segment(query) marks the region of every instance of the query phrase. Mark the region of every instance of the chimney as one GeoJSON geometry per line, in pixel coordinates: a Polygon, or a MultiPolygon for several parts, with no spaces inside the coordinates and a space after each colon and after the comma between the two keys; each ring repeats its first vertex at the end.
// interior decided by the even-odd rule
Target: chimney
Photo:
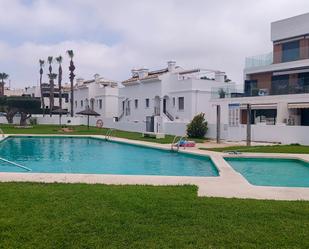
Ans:
{"type": "Polygon", "coordinates": [[[149,70],[144,68],[137,70],[139,79],[144,78],[147,76],[148,76],[148,74],[149,70]]]}
{"type": "Polygon", "coordinates": [[[138,70],[136,69],[132,69],[131,72],[132,78],[137,77],[138,77],[138,70]]]}
{"type": "Polygon", "coordinates": [[[169,61],[167,62],[168,66],[168,70],[169,72],[173,72],[175,70],[176,62],[177,61],[169,61]]]}
{"type": "Polygon", "coordinates": [[[224,83],[225,81],[225,72],[217,71],[215,73],[215,81],[217,82],[224,83]]]}
{"type": "Polygon", "coordinates": [[[83,85],[84,79],[82,78],[77,78],[76,80],[76,84],[79,86],[83,85]]]}
{"type": "Polygon", "coordinates": [[[95,83],[99,83],[100,77],[100,76],[97,72],[94,76],[95,83]]]}

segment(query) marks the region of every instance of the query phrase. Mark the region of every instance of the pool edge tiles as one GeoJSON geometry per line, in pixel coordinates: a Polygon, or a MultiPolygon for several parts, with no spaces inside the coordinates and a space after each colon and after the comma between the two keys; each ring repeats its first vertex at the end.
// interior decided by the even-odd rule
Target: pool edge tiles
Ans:
{"type": "MultiPolygon", "coordinates": [[[[2,146],[8,146],[6,154],[1,153],[2,156],[14,162],[18,162],[28,167],[33,169],[33,173],[91,174],[122,175],[147,175],[151,176],[202,177],[219,177],[220,173],[218,168],[209,155],[199,155],[192,153],[179,153],[179,159],[184,161],[176,162],[178,156],[172,156],[174,152],[160,148],[147,145],[115,141],[113,140],[105,141],[103,137],[94,137],[90,135],[86,136],[57,136],[49,135],[29,136],[31,135],[21,136],[10,136],[8,141],[14,143],[14,138],[24,142],[28,139],[34,143],[40,139],[41,143],[47,142],[52,143],[57,142],[62,143],[60,139],[69,139],[68,141],[85,141],[82,145],[84,149],[79,149],[88,151],[90,141],[95,141],[106,142],[106,146],[111,147],[114,143],[116,148],[111,148],[110,151],[116,149],[114,156],[122,155],[122,163],[114,166],[119,169],[112,169],[114,165],[112,159],[109,160],[108,170],[105,172],[105,163],[110,158],[103,158],[104,160],[94,162],[90,152],[83,159],[87,161],[87,165],[81,170],[77,167],[70,165],[69,170],[60,168],[65,168],[65,163],[54,158],[50,158],[49,151],[40,154],[44,159],[48,158],[49,164],[44,170],[38,169],[38,165],[35,165],[34,159],[37,154],[30,154],[30,157],[26,152],[22,153],[23,149],[19,148],[20,151],[16,152],[16,156],[9,157],[14,150],[4,143],[1,143],[2,146]],[[130,157],[131,161],[127,162],[124,154],[127,149],[131,150],[131,153],[135,153],[142,158],[139,162],[139,165],[142,169],[132,166],[132,160],[137,159],[130,157]],[[27,165],[26,161],[19,161],[20,152],[24,157],[22,159],[27,158],[31,164],[27,165]],[[57,170],[49,169],[51,162],[60,166],[57,170]],[[141,148],[140,156],[136,148],[141,148]],[[158,167],[155,163],[159,162],[158,167]],[[84,159],[89,157],[90,160],[84,159]],[[143,152],[146,155],[143,157],[143,152]],[[149,169],[147,164],[150,164],[149,169]],[[121,170],[128,167],[123,171],[121,170]],[[157,153],[157,159],[155,156],[157,153]],[[49,155],[44,157],[43,155],[49,155]]],[[[99,152],[92,154],[101,154],[104,148],[98,144],[94,143],[99,152]]],[[[72,164],[75,159],[74,156],[66,161],[72,164]]],[[[73,149],[65,147],[70,152],[79,153],[73,149]]],[[[13,169],[8,171],[6,170],[1,172],[17,172],[13,169]]],[[[44,160],[39,162],[45,167],[44,160]]],[[[59,149],[54,154],[64,151],[59,149]]],[[[53,147],[48,147],[51,151],[53,147]]],[[[18,145],[21,147],[25,146],[18,145]]]]}
{"type": "Polygon", "coordinates": [[[230,166],[232,168],[250,183],[254,186],[275,187],[300,188],[309,188],[309,162],[303,158],[289,157],[280,157],[262,156],[253,157],[255,156],[236,157],[224,156],[224,159],[230,166]]]}

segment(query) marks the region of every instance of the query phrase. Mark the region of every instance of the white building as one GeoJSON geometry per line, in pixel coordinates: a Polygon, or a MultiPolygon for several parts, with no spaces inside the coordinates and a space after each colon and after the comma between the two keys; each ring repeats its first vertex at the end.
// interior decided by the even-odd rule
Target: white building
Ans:
{"type": "Polygon", "coordinates": [[[25,90],[21,88],[13,89],[14,88],[4,87],[4,95],[7,96],[22,96],[24,94],[25,90]]]}
{"type": "MultiPolygon", "coordinates": [[[[245,140],[246,136],[246,132],[247,114],[246,105],[250,103],[251,107],[252,140],[258,141],[309,144],[309,97],[309,13],[302,15],[278,21],[271,24],[271,37],[273,44],[273,52],[265,55],[255,56],[246,59],[246,66],[244,70],[245,80],[243,97],[212,100],[214,106],[221,105],[221,124],[222,122],[221,134],[223,139],[232,140],[245,140]]],[[[216,112],[214,107],[213,109],[210,122],[213,125],[208,136],[215,137],[216,112]]]]}
{"type": "Polygon", "coordinates": [[[77,79],[76,84],[74,90],[74,113],[76,113],[86,109],[88,107],[95,111],[105,118],[112,118],[118,116],[118,85],[116,81],[106,79],[95,74],[93,79],[89,80],[77,79]]]}
{"type": "Polygon", "coordinates": [[[196,69],[186,70],[180,67],[176,66],[176,62],[170,60],[167,67],[161,70],[151,71],[143,68],[138,70],[132,69],[132,77],[122,82],[124,87],[119,89],[119,125],[126,128],[124,129],[142,132],[146,131],[150,132],[171,134],[186,135],[186,126],[196,114],[203,112],[207,115],[210,110],[210,99],[220,91],[222,95],[226,95],[235,90],[235,84],[228,81],[224,72],[214,70],[196,69]]]}

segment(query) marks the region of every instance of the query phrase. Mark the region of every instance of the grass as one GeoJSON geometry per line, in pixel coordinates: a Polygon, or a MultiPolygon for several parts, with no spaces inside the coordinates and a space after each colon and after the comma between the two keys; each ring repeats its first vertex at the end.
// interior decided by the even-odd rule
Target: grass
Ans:
{"type": "Polygon", "coordinates": [[[301,154],[309,154],[309,146],[297,145],[269,145],[265,146],[233,146],[217,148],[199,148],[202,150],[207,150],[220,152],[227,151],[238,151],[242,152],[263,153],[280,153],[301,154]]]}
{"type": "Polygon", "coordinates": [[[228,248],[309,248],[309,202],[299,201],[292,202],[282,201],[270,201],[212,198],[203,198],[197,197],[197,188],[192,186],[163,187],[141,186],[117,186],[73,184],[0,183],[0,248],[135,248],[228,248]]]}
{"type": "MultiPolygon", "coordinates": [[[[60,127],[57,125],[34,125],[33,128],[16,128],[12,125],[1,124],[0,127],[4,132],[6,134],[56,134],[79,135],[105,135],[108,129],[106,128],[102,128],[90,127],[88,130],[87,126],[79,125],[81,126],[69,126],[75,130],[69,133],[65,133],[62,131],[60,131],[60,127]]],[[[166,135],[164,139],[158,139],[146,137],[142,137],[141,133],[116,130],[112,132],[112,136],[129,139],[136,140],[152,142],[165,144],[172,143],[174,136],[170,135],[166,135]]],[[[192,139],[198,142],[203,142],[203,139],[192,139]]]]}

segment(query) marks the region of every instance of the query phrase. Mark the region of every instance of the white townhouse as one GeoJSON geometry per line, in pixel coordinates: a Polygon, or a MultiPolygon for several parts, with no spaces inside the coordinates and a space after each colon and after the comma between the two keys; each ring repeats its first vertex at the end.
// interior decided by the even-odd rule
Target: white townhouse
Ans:
{"type": "Polygon", "coordinates": [[[76,80],[76,84],[74,88],[74,112],[76,116],[76,113],[86,109],[88,107],[95,111],[101,115],[101,116],[97,118],[113,118],[118,116],[118,85],[116,81],[110,80],[100,76],[99,74],[95,74],[93,79],[89,80],[85,80],[81,78],[76,80]]]}
{"type": "Polygon", "coordinates": [[[210,100],[212,96],[220,94],[221,97],[235,90],[235,84],[229,81],[226,77],[225,73],[217,70],[197,69],[193,69],[187,70],[177,66],[175,61],[169,61],[166,68],[153,71],[143,68],[138,70],[132,69],[132,76],[128,79],[122,82],[123,87],[119,89],[119,107],[118,126],[123,129],[142,132],[146,131],[150,132],[182,135],[186,135],[186,126],[197,113],[205,112],[207,116],[211,109],[211,105],[210,100]]]}
{"type": "MultiPolygon", "coordinates": [[[[235,98],[216,99],[212,99],[213,106],[221,105],[221,138],[229,140],[238,141],[246,139],[247,105],[250,104],[251,108],[251,118],[250,122],[252,127],[251,132],[253,141],[270,142],[277,142],[286,144],[293,143],[297,143],[309,145],[309,31],[309,13],[286,19],[281,20],[271,23],[271,38],[273,45],[273,52],[263,55],[253,56],[246,59],[246,66],[244,70],[244,94],[240,97],[239,95],[231,96],[235,98]]],[[[216,109],[214,106],[210,117],[211,129],[208,136],[214,137],[216,124],[216,109]]]]}

